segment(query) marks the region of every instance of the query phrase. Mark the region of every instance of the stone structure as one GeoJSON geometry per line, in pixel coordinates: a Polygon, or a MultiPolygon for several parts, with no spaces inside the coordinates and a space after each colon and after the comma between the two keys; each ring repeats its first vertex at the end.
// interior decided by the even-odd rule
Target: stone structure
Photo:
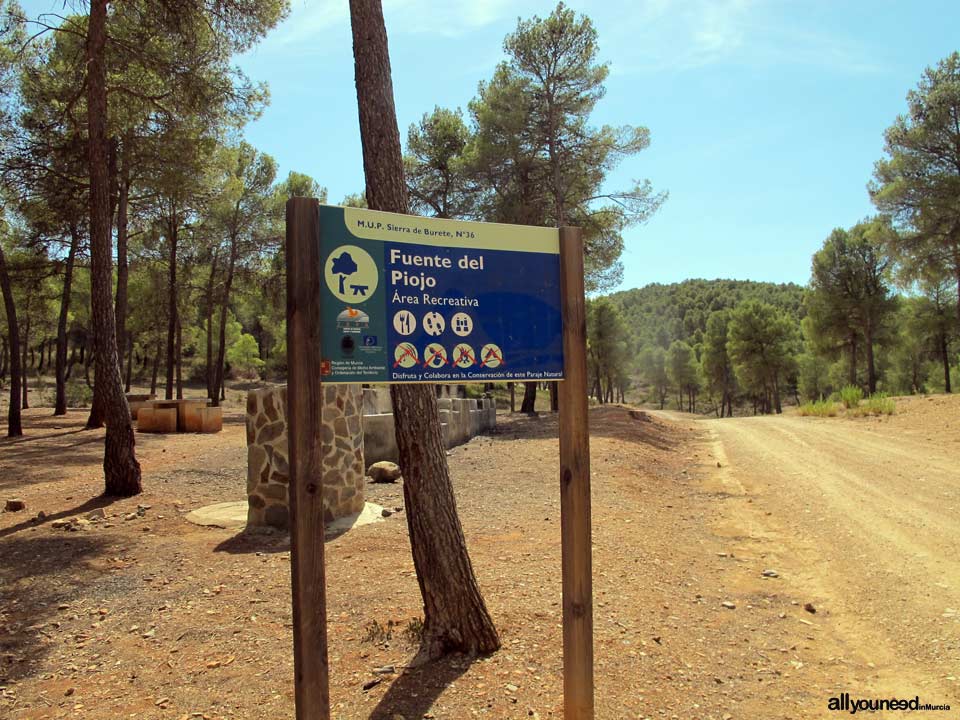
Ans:
{"type": "MultiPolygon", "coordinates": [[[[441,397],[437,399],[445,447],[449,448],[464,443],[472,437],[496,427],[496,407],[494,398],[482,398],[478,399],[451,397],[441,397]]],[[[398,462],[398,451],[395,438],[393,414],[388,389],[363,389],[363,412],[364,452],[367,465],[383,460],[398,462]]]]}
{"type": "MultiPolygon", "coordinates": [[[[359,385],[328,385],[324,386],[323,441],[329,449],[324,459],[323,494],[326,521],[361,511],[364,506],[364,474],[366,466],[382,460],[398,461],[391,401],[388,388],[360,389],[359,385]]],[[[248,457],[248,526],[267,525],[284,528],[289,526],[288,497],[288,447],[286,417],[286,386],[255,390],[248,393],[246,418],[248,457]]],[[[450,448],[494,427],[496,423],[495,401],[491,398],[472,399],[441,396],[438,405],[445,446],[450,448]]]]}
{"type": "MultiPolygon", "coordinates": [[[[289,527],[289,477],[286,411],[287,387],[273,387],[248,392],[246,420],[248,459],[247,491],[248,499],[248,526],[289,527]]],[[[323,502],[325,522],[361,511],[364,506],[364,451],[361,421],[361,393],[358,385],[328,385],[323,388],[323,441],[328,450],[323,460],[323,502]]]]}

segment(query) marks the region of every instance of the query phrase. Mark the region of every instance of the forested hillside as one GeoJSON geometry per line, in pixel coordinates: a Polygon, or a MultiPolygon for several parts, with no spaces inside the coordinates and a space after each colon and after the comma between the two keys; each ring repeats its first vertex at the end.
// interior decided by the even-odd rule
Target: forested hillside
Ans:
{"type": "Polygon", "coordinates": [[[779,284],[751,281],[690,279],[679,283],[667,284],[653,284],[640,288],[614,293],[608,298],[620,308],[632,342],[640,347],[659,345],[666,349],[675,340],[682,340],[694,345],[702,343],[708,317],[712,312],[732,309],[747,299],[755,299],[773,306],[785,312],[799,324],[803,316],[803,288],[795,284],[779,284]]]}

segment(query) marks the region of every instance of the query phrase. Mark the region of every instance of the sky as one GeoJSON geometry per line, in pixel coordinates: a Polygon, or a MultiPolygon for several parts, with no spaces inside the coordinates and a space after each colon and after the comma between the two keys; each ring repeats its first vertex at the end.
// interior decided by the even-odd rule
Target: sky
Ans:
{"type": "MultiPolygon", "coordinates": [[[[568,6],[592,18],[599,35],[599,59],[610,64],[606,95],[597,105],[592,121],[597,125],[643,125],[651,130],[651,147],[621,164],[609,177],[606,190],[630,187],[632,179],[647,178],[670,197],[647,224],[626,231],[622,289],[699,277],[807,283],[811,255],[835,227],[848,227],[874,212],[866,189],[875,161],[883,157],[883,132],[906,108],[905,97],[927,67],[960,48],[960,3],[880,0],[570,0],[568,6]]],[[[270,84],[271,106],[245,130],[248,141],[277,159],[282,177],[290,170],[306,172],[327,188],[333,204],[364,186],[347,0],[292,0],[291,15],[254,49],[237,60],[250,78],[270,84]]],[[[409,126],[436,106],[464,108],[503,57],[502,38],[516,27],[518,17],[547,16],[555,4],[544,0],[384,0],[399,127],[403,139],[409,126]]],[[[28,10],[50,8],[48,2],[24,2],[28,10]]]]}

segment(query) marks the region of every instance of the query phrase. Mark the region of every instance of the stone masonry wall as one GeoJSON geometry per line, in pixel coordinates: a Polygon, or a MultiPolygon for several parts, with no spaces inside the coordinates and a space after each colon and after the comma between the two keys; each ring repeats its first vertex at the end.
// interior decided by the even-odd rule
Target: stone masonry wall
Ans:
{"type": "MultiPolygon", "coordinates": [[[[248,497],[248,525],[289,528],[289,477],[286,411],[286,386],[248,391],[246,420],[248,459],[247,493],[248,497]]],[[[329,385],[323,387],[322,435],[325,447],[329,448],[323,460],[323,499],[325,522],[358,512],[364,508],[364,440],[361,422],[362,398],[359,385],[329,385]]]]}

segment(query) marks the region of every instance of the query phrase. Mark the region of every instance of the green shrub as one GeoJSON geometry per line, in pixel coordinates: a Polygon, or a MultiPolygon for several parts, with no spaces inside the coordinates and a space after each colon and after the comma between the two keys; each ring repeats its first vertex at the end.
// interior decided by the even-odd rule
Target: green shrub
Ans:
{"type": "Polygon", "coordinates": [[[798,413],[802,416],[833,417],[837,415],[837,404],[829,400],[821,400],[819,401],[805,403],[798,408],[798,413]]]}
{"type": "Polygon", "coordinates": [[[93,392],[83,379],[75,379],[67,382],[65,389],[66,404],[70,408],[87,408],[92,404],[93,392]]]}
{"type": "Polygon", "coordinates": [[[857,386],[851,385],[847,385],[840,390],[840,399],[845,408],[849,409],[853,408],[857,408],[863,397],[863,391],[857,386]]]}
{"type": "Polygon", "coordinates": [[[848,414],[855,417],[862,416],[868,416],[891,415],[895,413],[895,401],[884,393],[876,393],[867,398],[864,404],[853,409],[848,414]]]}

